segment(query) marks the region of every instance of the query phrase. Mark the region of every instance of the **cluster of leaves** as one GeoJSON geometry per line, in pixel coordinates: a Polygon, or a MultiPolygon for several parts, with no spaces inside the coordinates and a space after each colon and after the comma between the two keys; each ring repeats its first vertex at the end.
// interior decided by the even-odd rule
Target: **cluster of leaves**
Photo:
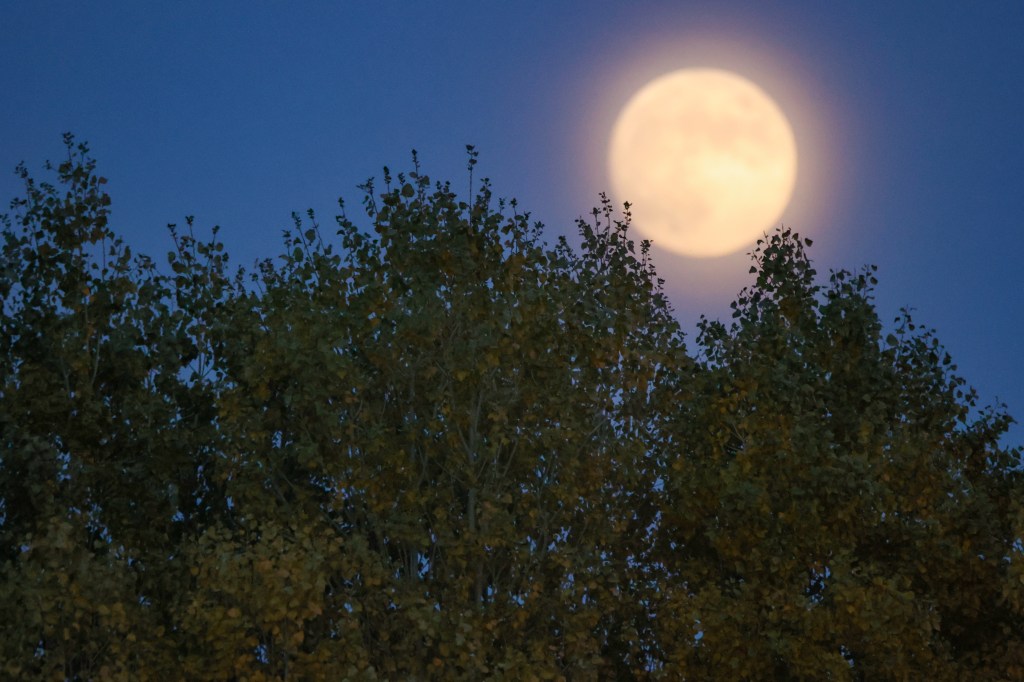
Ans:
{"type": "Polygon", "coordinates": [[[415,169],[364,187],[372,234],[339,216],[340,249],[324,238],[312,213],[285,234],[285,255],[250,274],[230,273],[222,244],[175,231],[168,275],[128,248],[108,227],[109,201],[86,148],[70,139],[55,184],[37,183],[20,167],[26,191],[4,223],[0,294],[0,613],[0,653],[3,676],[22,679],[905,679],[909,677],[1000,679],[1024,676],[1024,511],[1019,453],[998,445],[1011,420],[1001,412],[981,412],[934,338],[904,317],[886,339],[871,302],[872,273],[837,273],[821,288],[798,235],[780,230],[754,253],[757,282],[736,301],[731,325],[704,321],[691,356],[648,257],[648,244],[635,245],[607,202],[579,224],[582,248],[543,245],[537,226],[512,202],[495,201],[486,180],[468,204],[415,169]]]}

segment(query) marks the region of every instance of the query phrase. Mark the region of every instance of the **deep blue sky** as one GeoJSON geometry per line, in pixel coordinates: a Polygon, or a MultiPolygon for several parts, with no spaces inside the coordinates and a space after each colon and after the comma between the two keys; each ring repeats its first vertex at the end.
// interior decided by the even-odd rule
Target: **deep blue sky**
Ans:
{"type": "MultiPolygon", "coordinates": [[[[464,183],[465,143],[481,150],[480,169],[501,196],[514,197],[547,226],[549,237],[574,233],[573,218],[588,212],[608,185],[603,159],[612,120],[631,92],[661,73],[689,66],[729,68],[756,82],[773,96],[793,122],[801,157],[796,196],[782,221],[816,240],[811,254],[819,270],[879,265],[878,310],[887,323],[902,306],[913,306],[918,321],[934,328],[984,402],[1002,401],[1024,419],[1024,290],[1019,262],[1024,246],[1024,4],[1018,0],[980,3],[640,2],[390,3],[322,2],[40,2],[8,3],[0,14],[0,170],[61,157],[60,133],[71,130],[91,144],[114,199],[115,227],[137,249],[159,257],[172,246],[164,226],[193,213],[201,229],[218,223],[236,264],[276,255],[291,213],[313,207],[330,226],[339,194],[357,206],[356,185],[386,166],[407,170],[410,149],[418,149],[428,175],[464,183]]],[[[742,254],[704,262],[656,251],[656,262],[681,321],[690,332],[699,314],[728,318],[728,303],[747,280],[748,258],[742,254]]],[[[21,191],[12,172],[0,172],[0,196],[5,201],[21,191]]],[[[1018,426],[1010,442],[1024,442],[1018,426]]]]}

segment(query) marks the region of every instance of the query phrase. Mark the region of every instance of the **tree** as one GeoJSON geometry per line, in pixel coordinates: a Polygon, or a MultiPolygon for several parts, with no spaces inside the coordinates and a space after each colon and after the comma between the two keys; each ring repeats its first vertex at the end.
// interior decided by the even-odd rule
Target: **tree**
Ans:
{"type": "Polygon", "coordinates": [[[822,289],[797,234],[779,230],[754,252],[757,282],[736,301],[732,325],[704,321],[691,356],[649,258],[649,244],[635,244],[607,201],[579,226],[582,246],[547,245],[516,203],[494,200],[488,181],[472,192],[476,152],[469,148],[470,202],[419,170],[366,182],[364,207],[374,231],[364,232],[340,210],[337,246],[324,237],[314,214],[293,220],[281,259],[231,274],[222,243],[175,230],[168,275],[130,251],[108,226],[110,200],[86,148],[69,138],[56,184],[38,183],[20,166],[26,189],[5,221],[0,286],[0,610],[27,616],[0,622],[0,657],[10,677],[248,679],[632,679],[902,679],[925,670],[937,677],[1007,678],[1022,673],[1020,456],[998,445],[1011,420],[1000,411],[981,412],[932,335],[903,316],[888,337],[871,304],[872,273],[834,273],[822,289]]]}
{"type": "Polygon", "coordinates": [[[906,312],[895,320],[897,332],[886,336],[871,302],[875,270],[832,273],[828,288],[819,286],[803,248],[812,242],[784,230],[761,242],[754,255],[756,283],[737,298],[731,326],[704,320],[698,340],[704,357],[699,372],[678,401],[687,407],[668,418],[660,447],[672,462],[666,471],[658,556],[670,578],[661,594],[663,611],[675,614],[676,634],[663,640],[673,674],[704,677],[806,679],[1009,679],[1024,673],[1021,639],[1021,474],[1019,454],[997,446],[1010,418],[994,411],[976,415],[975,399],[930,331],[919,330],[906,312]]]}

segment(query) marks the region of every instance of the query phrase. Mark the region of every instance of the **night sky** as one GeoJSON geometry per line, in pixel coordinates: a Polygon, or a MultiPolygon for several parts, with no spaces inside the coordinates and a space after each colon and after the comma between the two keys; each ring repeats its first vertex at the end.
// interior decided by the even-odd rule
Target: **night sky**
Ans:
{"type": "MultiPolygon", "coordinates": [[[[409,170],[411,149],[417,149],[427,175],[466,187],[466,143],[481,151],[477,173],[491,178],[497,196],[514,197],[545,226],[548,240],[575,235],[574,218],[587,214],[609,187],[605,159],[611,122],[631,94],[655,76],[684,67],[712,67],[735,71],[770,93],[792,122],[799,152],[798,186],[781,222],[816,241],[810,253],[824,281],[829,269],[879,265],[876,305],[886,324],[906,305],[919,323],[934,329],[984,403],[1006,402],[1011,414],[1024,418],[1024,290],[1019,262],[1024,244],[1024,2],[835,3],[549,2],[508,3],[204,2],[8,2],[0,13],[0,197],[5,202],[21,192],[13,168],[22,160],[39,176],[44,159],[61,160],[61,134],[69,130],[91,145],[114,201],[114,228],[136,249],[160,258],[173,246],[165,226],[194,214],[201,235],[217,224],[236,265],[281,253],[281,234],[292,212],[315,208],[324,226],[332,225],[340,195],[358,215],[359,184],[382,169],[409,170]]],[[[698,261],[657,249],[655,261],[680,320],[692,337],[698,315],[728,319],[728,303],[750,279],[747,254],[698,261]]],[[[1017,425],[1007,442],[1024,444],[1024,429],[1017,425]]]]}

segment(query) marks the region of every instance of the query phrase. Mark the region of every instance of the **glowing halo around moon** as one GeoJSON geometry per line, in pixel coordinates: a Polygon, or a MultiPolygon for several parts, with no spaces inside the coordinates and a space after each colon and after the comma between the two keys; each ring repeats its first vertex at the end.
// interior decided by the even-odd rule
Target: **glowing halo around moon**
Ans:
{"type": "Polygon", "coordinates": [[[634,225],[655,244],[688,256],[707,258],[722,256],[750,245],[780,219],[792,196],[797,173],[797,152],[793,131],[783,112],[762,89],[732,72],[714,69],[685,69],[660,76],[641,88],[622,109],[612,129],[607,163],[611,182],[617,200],[630,202],[634,225]]]}

